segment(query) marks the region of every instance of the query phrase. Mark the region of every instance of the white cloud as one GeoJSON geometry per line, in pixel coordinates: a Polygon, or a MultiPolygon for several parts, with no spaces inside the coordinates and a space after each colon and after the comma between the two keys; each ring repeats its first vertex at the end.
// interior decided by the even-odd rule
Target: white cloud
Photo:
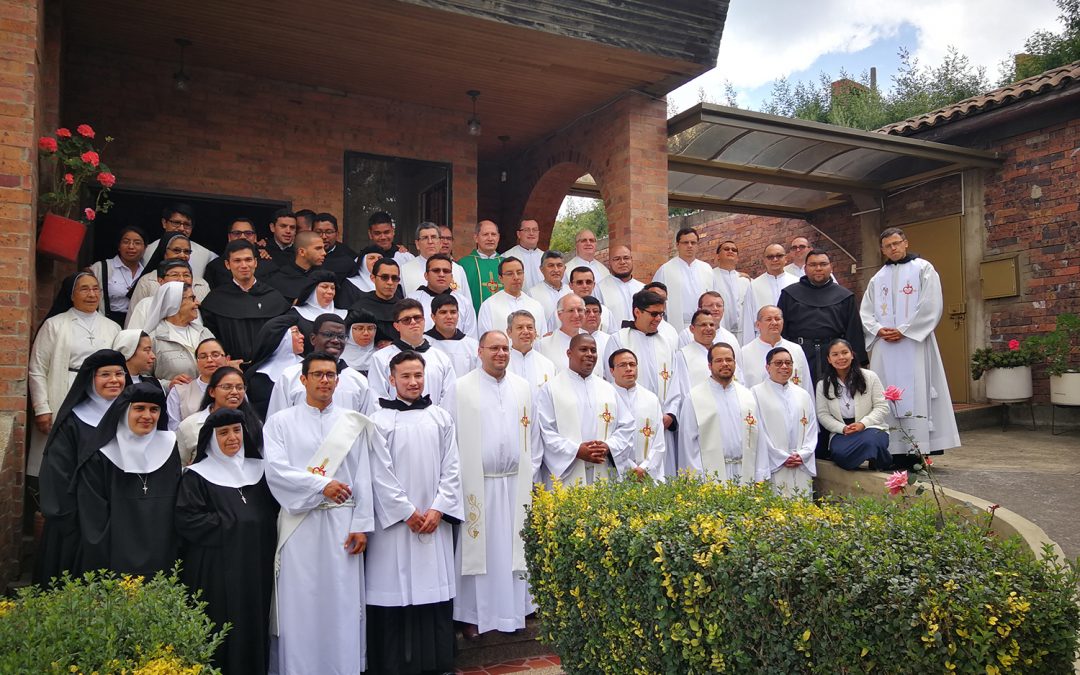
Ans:
{"type": "MultiPolygon", "coordinates": [[[[985,66],[992,80],[996,79],[999,61],[1021,48],[1025,39],[1037,29],[1058,30],[1058,9],[1052,0],[908,0],[901,2],[882,0],[732,0],[715,68],[671,94],[678,110],[696,103],[699,87],[718,93],[727,79],[740,93],[764,85],[778,78],[811,68],[820,57],[827,54],[853,54],[880,41],[894,39],[905,23],[913,27],[917,43],[904,45],[924,64],[938,64],[950,44],[970,58],[975,65],[985,66]]],[[[858,73],[862,68],[848,67],[848,71],[858,73]]]]}

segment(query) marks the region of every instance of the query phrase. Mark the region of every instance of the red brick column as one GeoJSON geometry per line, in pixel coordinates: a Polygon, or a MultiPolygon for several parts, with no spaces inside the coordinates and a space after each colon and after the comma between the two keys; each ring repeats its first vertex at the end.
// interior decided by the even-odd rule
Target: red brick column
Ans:
{"type": "Polygon", "coordinates": [[[36,138],[40,130],[37,125],[42,87],[38,64],[39,51],[43,42],[43,5],[37,0],[0,0],[0,75],[2,97],[0,121],[0,306],[0,419],[13,421],[10,439],[0,437],[0,589],[17,577],[21,552],[25,432],[27,417],[27,367],[33,306],[32,281],[35,273],[33,252],[35,235],[37,164],[36,138]]]}

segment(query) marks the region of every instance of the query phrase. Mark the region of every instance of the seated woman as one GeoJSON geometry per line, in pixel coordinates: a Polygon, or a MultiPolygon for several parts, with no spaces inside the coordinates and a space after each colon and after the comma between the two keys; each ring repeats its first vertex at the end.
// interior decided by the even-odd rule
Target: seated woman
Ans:
{"type": "Polygon", "coordinates": [[[26,469],[28,475],[37,477],[46,439],[52,428],[54,413],[59,410],[84,359],[94,352],[110,346],[120,327],[97,311],[101,298],[102,289],[97,278],[89,272],[79,272],[64,279],[54,304],[34,340],[29,360],[28,387],[33,409],[34,423],[26,469]]]}
{"type": "Polygon", "coordinates": [[[136,329],[128,329],[120,332],[113,341],[113,349],[121,353],[126,360],[126,367],[132,383],[147,382],[161,384],[150,374],[156,361],[156,357],[153,351],[152,340],[146,332],[136,329]]]}
{"type": "Polygon", "coordinates": [[[175,431],[182,421],[202,408],[202,401],[212,375],[218,368],[228,365],[224,351],[220,343],[215,338],[208,338],[199,343],[195,351],[195,360],[199,375],[195,379],[185,378],[172,386],[168,393],[166,407],[169,429],[175,431]]]}
{"type": "Polygon", "coordinates": [[[211,376],[199,410],[181,421],[176,430],[178,450],[184,467],[188,465],[194,460],[200,430],[208,416],[219,409],[239,409],[247,417],[249,430],[261,443],[261,423],[257,413],[245,397],[245,384],[242,373],[236,368],[229,366],[221,366],[211,376]]]}
{"type": "Polygon", "coordinates": [[[252,364],[245,373],[248,399],[261,420],[265,420],[268,406],[274,385],[285,369],[302,361],[301,355],[304,351],[305,338],[298,326],[299,315],[290,311],[283,315],[269,320],[259,332],[258,341],[252,364]]]}
{"type": "Polygon", "coordinates": [[[170,570],[177,557],[178,544],[173,519],[181,472],[180,460],[175,450],[175,435],[165,428],[164,409],[165,399],[160,387],[146,383],[140,383],[127,388],[112,404],[101,420],[95,441],[84,448],[79,462],[76,493],[81,545],[80,572],[103,569],[150,578],[159,571],[170,570]]]}
{"type": "Polygon", "coordinates": [[[850,343],[843,339],[835,339],[828,345],[827,360],[821,380],[817,383],[816,410],[820,426],[831,435],[828,445],[832,461],[842,468],[849,470],[857,469],[863,462],[870,460],[870,469],[885,470],[891,465],[888,428],[886,423],[888,407],[880,380],[873,371],[862,369],[855,362],[850,343]]]}
{"type": "Polygon", "coordinates": [[[310,272],[308,285],[302,290],[296,305],[290,309],[289,313],[297,315],[299,319],[298,324],[303,335],[310,335],[313,322],[318,316],[328,313],[333,313],[344,319],[348,310],[336,308],[334,302],[337,290],[336,277],[332,272],[322,270],[310,272]]]}
{"type": "Polygon", "coordinates": [[[103,290],[99,311],[118,324],[124,325],[133,289],[144,269],[142,259],[146,246],[146,235],[139,227],[128,226],[121,229],[119,233],[118,253],[114,257],[98,261],[91,265],[90,270],[100,281],[103,290]]]}
{"type": "Polygon", "coordinates": [[[40,510],[44,518],[44,526],[34,573],[34,583],[47,584],[54,578],[74,569],[78,559],[80,538],[75,491],[76,470],[80,448],[90,443],[100,421],[111,404],[131,382],[127,375],[125,360],[121,354],[111,349],[102,349],[88,356],[76,376],[70,391],[55,417],[53,428],[46,442],[39,479],[40,510]]]}
{"type": "Polygon", "coordinates": [[[198,375],[195,354],[197,346],[203,341],[214,337],[212,333],[199,322],[198,303],[190,285],[177,282],[169,282],[159,286],[144,329],[151,336],[156,360],[153,375],[160,380],[171,381],[179,376],[194,378],[198,375]]]}
{"type": "Polygon", "coordinates": [[[182,579],[192,592],[201,590],[207,614],[218,627],[230,621],[232,628],[214,655],[214,665],[229,673],[266,673],[268,664],[269,620],[279,506],[269,491],[264,475],[260,444],[251,432],[247,417],[240,411],[221,407],[208,416],[199,434],[196,462],[184,473],[176,506],[175,525],[182,542],[182,579]]]}

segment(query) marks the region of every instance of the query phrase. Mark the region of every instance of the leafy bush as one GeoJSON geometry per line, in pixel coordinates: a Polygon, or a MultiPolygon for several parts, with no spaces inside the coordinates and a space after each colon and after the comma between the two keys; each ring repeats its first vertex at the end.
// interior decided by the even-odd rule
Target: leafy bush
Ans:
{"type": "Polygon", "coordinates": [[[979,380],[986,371],[997,368],[1006,368],[1030,366],[1038,362],[1043,355],[1030,338],[1022,342],[1015,339],[1009,341],[1006,350],[996,350],[991,347],[987,347],[974,350],[971,356],[971,372],[973,380],[979,380]]]}
{"type": "Polygon", "coordinates": [[[62,585],[51,591],[43,591],[36,586],[22,589],[15,600],[0,600],[0,673],[132,673],[140,675],[218,673],[207,666],[228,627],[215,634],[214,625],[203,612],[205,603],[192,599],[174,570],[170,576],[159,574],[146,584],[141,577],[119,576],[109,572],[92,572],[79,579],[64,578],[62,585]]]}
{"type": "Polygon", "coordinates": [[[822,504],[778,498],[768,486],[741,487],[701,482],[685,476],[657,485],[628,482],[536,492],[525,529],[530,578],[544,639],[555,646],[568,673],[893,673],[1071,673],[1080,622],[1077,566],[1060,564],[1047,553],[1039,560],[1018,540],[997,541],[978,528],[950,520],[939,530],[933,505],[874,499],[822,504]]]}

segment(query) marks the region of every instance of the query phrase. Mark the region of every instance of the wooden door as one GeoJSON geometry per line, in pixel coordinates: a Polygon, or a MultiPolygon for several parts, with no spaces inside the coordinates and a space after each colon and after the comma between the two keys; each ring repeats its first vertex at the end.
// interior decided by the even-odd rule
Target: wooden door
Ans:
{"type": "Polygon", "coordinates": [[[944,312],[935,332],[945,369],[951,397],[954,403],[968,402],[970,398],[969,387],[969,359],[966,335],[966,300],[964,290],[964,270],[962,252],[961,216],[957,215],[944,218],[902,226],[910,243],[909,251],[932,263],[941,278],[944,312]]]}

